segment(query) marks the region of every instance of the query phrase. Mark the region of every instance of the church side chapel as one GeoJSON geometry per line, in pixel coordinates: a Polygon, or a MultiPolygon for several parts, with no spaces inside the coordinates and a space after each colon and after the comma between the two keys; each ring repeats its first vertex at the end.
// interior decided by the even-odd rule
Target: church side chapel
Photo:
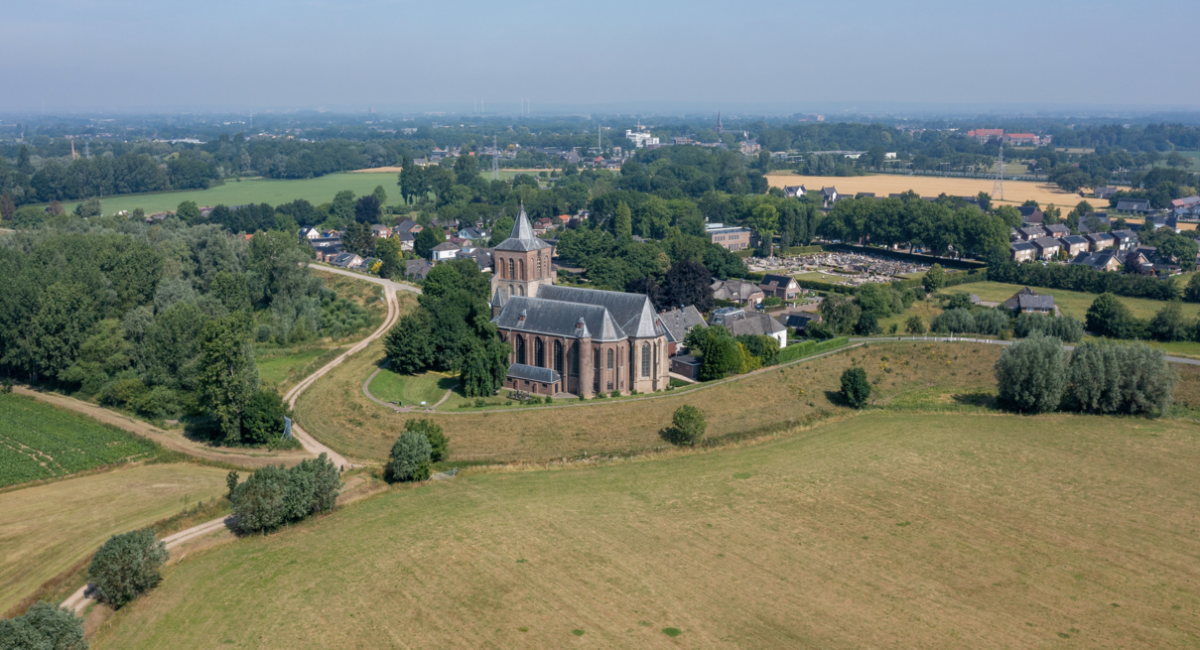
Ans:
{"type": "Polygon", "coordinates": [[[645,295],[556,286],[551,261],[551,245],[535,236],[523,205],[509,237],[494,248],[495,272],[491,282],[493,319],[503,340],[513,347],[504,388],[536,394],[592,397],[602,392],[656,392],[669,387],[668,333],[645,295]]]}

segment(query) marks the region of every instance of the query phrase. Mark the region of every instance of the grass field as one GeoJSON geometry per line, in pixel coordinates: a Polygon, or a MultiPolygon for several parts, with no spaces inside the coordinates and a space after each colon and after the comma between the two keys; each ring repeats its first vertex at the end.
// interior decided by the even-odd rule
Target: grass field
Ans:
{"type": "Polygon", "coordinates": [[[231,647],[280,648],[470,647],[475,648],[867,648],[1192,648],[1200,644],[1200,542],[1193,517],[1200,504],[1200,427],[1190,423],[1073,416],[942,415],[877,411],[832,422],[765,444],[674,458],[617,463],[570,470],[468,475],[411,489],[402,488],[271,536],[248,538],[192,556],[165,571],[163,584],[116,615],[97,635],[93,648],[231,647]]]}
{"type": "Polygon", "coordinates": [[[63,476],[95,467],[148,457],[157,453],[158,449],[154,444],[82,416],[18,395],[0,393],[0,487],[38,480],[63,476]]]}
{"type": "Polygon", "coordinates": [[[225,470],[186,464],[153,464],[127,468],[0,493],[0,615],[44,583],[89,556],[111,535],[143,527],[181,511],[187,507],[225,493],[225,470]]]}
{"type": "Polygon", "coordinates": [[[369,389],[376,398],[389,402],[400,401],[403,405],[414,406],[425,402],[430,406],[438,402],[446,392],[458,384],[458,377],[435,372],[428,372],[417,375],[403,375],[385,368],[372,380],[369,389]]]}
{"type": "MultiPolygon", "coordinates": [[[[1055,296],[1055,303],[1063,313],[1084,320],[1087,310],[1098,295],[1095,294],[1033,287],[1039,294],[1055,296]]],[[[1023,287],[1019,285],[990,282],[980,282],[950,288],[944,291],[952,293],[958,291],[975,294],[985,301],[1003,302],[1023,287]]],[[[1118,297],[1120,301],[1127,305],[1134,316],[1144,319],[1152,318],[1166,303],[1154,300],[1138,298],[1118,297]]],[[[1200,304],[1190,303],[1182,303],[1183,312],[1190,320],[1200,316],[1200,304]]]]}
{"type": "MultiPolygon", "coordinates": [[[[393,174],[338,173],[310,179],[290,180],[256,179],[230,180],[223,185],[204,190],[193,190],[148,194],[114,196],[101,199],[103,214],[111,214],[123,210],[131,211],[139,206],[148,214],[161,211],[174,211],[181,202],[191,200],[201,206],[240,205],[251,203],[265,203],[276,205],[303,198],[316,205],[332,201],[337,192],[351,189],[358,197],[370,193],[381,184],[387,193],[389,205],[400,203],[397,176],[393,174]]],[[[67,212],[73,211],[76,203],[63,203],[67,212]]]]}
{"type": "MultiPolygon", "coordinates": [[[[889,193],[901,193],[911,189],[921,196],[937,196],[943,193],[956,196],[973,196],[982,191],[991,194],[993,190],[993,180],[918,176],[892,175],[885,174],[854,177],[821,177],[779,174],[775,173],[767,176],[770,185],[774,187],[803,184],[811,190],[818,190],[822,187],[836,187],[840,193],[874,192],[878,196],[886,197],[889,193]]],[[[1005,181],[1005,202],[1018,205],[1029,199],[1038,201],[1043,207],[1051,203],[1061,207],[1073,206],[1082,200],[1078,194],[1064,192],[1051,184],[1015,181],[1005,181]]]]}
{"type": "Polygon", "coordinates": [[[1000,351],[994,346],[876,345],[775,369],[717,386],[665,393],[654,399],[591,400],[587,402],[564,402],[561,408],[512,408],[511,412],[474,412],[463,408],[454,413],[398,414],[368,400],[360,390],[382,356],[382,344],[378,342],[333,369],[300,397],[295,410],[297,420],[317,439],[351,458],[382,462],[408,418],[432,417],[450,437],[451,461],[538,461],[591,454],[621,454],[648,450],[666,445],[658,433],[669,424],[672,411],[683,403],[695,406],[707,413],[709,436],[722,437],[775,429],[841,412],[836,393],[841,372],[854,361],[870,369],[878,394],[885,396],[919,387],[942,384],[984,389],[994,386],[991,368],[1000,351]]]}

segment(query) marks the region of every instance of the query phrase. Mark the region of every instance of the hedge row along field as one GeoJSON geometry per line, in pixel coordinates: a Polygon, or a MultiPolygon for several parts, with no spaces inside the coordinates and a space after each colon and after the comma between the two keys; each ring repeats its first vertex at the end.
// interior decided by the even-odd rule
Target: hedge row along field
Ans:
{"type": "Polygon", "coordinates": [[[0,487],[37,480],[64,476],[95,467],[154,455],[157,449],[154,444],[81,416],[75,415],[25,397],[9,394],[0,394],[0,487]]]}

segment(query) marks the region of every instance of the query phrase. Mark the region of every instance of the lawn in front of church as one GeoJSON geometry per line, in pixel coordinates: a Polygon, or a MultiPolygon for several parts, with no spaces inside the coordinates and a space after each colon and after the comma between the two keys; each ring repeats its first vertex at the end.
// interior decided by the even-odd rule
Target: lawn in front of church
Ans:
{"type": "Polygon", "coordinates": [[[371,381],[369,388],[372,395],[381,400],[391,403],[399,402],[404,406],[420,406],[422,402],[431,407],[439,401],[450,390],[458,384],[458,376],[431,371],[414,375],[404,375],[384,367],[371,381]]]}

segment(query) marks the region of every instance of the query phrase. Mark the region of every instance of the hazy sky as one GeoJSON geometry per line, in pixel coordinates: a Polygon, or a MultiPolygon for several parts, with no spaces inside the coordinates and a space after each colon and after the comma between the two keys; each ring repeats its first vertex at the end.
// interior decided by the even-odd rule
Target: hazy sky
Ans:
{"type": "Polygon", "coordinates": [[[563,1],[510,2],[373,0],[326,1],[236,0],[185,2],[138,0],[2,0],[0,28],[0,110],[51,109],[400,107],[437,104],[470,108],[474,99],[485,100],[492,110],[514,111],[522,96],[539,105],[657,102],[742,105],[760,102],[811,107],[827,102],[992,104],[996,103],[1089,104],[1200,107],[1200,51],[1194,40],[1200,13],[1198,0],[1087,1],[1073,0],[946,1],[842,0],[837,2],[563,1]]]}

